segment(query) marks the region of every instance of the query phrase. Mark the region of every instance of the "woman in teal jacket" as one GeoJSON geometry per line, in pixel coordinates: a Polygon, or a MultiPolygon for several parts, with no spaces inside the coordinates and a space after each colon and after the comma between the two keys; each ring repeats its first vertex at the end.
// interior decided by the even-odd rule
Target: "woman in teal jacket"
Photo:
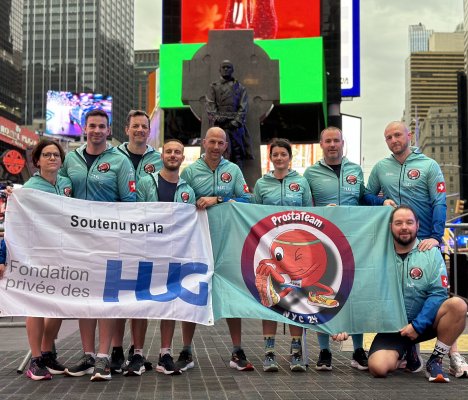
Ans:
{"type": "MultiPolygon", "coordinates": [[[[65,367],[57,361],[55,351],[53,350],[55,338],[60,328],[62,320],[54,318],[30,317],[26,317],[26,327],[32,355],[30,366],[26,373],[27,377],[36,380],[52,379],[52,374],[64,374],[65,367]]],[[[61,147],[57,142],[45,139],[39,142],[32,151],[32,162],[39,170],[24,184],[23,188],[34,189],[58,195],[71,197],[72,193],[72,185],[70,179],[59,175],[58,172],[61,167],[65,157],[65,153],[61,147]]]]}
{"type": "MultiPolygon", "coordinates": [[[[292,150],[289,141],[285,139],[275,139],[270,145],[269,155],[274,167],[274,170],[266,174],[256,182],[254,190],[254,198],[256,204],[290,206],[301,207],[312,206],[312,198],[310,188],[306,179],[293,170],[289,169],[292,158],[292,150]]],[[[263,371],[274,372],[278,371],[278,365],[276,361],[274,348],[277,325],[276,321],[263,320],[263,332],[265,347],[265,358],[263,364],[263,371]]],[[[290,370],[299,372],[306,370],[306,363],[303,359],[302,350],[302,337],[303,329],[295,325],[289,325],[292,338],[291,347],[291,353],[290,370]]]]}

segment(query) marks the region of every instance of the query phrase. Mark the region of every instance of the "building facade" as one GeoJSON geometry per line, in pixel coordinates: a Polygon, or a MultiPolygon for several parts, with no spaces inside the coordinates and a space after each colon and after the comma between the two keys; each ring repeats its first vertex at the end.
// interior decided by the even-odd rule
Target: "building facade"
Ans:
{"type": "Polygon", "coordinates": [[[421,23],[420,23],[416,25],[410,25],[408,30],[409,38],[409,52],[412,53],[422,51],[429,51],[429,38],[432,34],[434,30],[429,30],[421,23]]]}
{"type": "Polygon", "coordinates": [[[22,95],[21,68],[22,62],[22,49],[23,45],[22,38],[23,0],[4,0],[1,2],[0,23],[0,116],[8,119],[18,124],[22,121],[21,109],[23,100],[22,95]]]}
{"type": "Polygon", "coordinates": [[[405,123],[415,130],[416,122],[420,124],[425,118],[430,107],[457,104],[457,73],[464,70],[463,37],[462,31],[452,33],[434,33],[430,39],[429,51],[412,52],[406,61],[405,98],[405,123]]]}
{"type": "Polygon", "coordinates": [[[134,56],[135,60],[134,67],[134,108],[144,110],[150,114],[153,110],[148,108],[148,102],[147,102],[149,78],[150,74],[155,72],[159,66],[159,50],[136,50],[134,56]]]}
{"type": "Polygon", "coordinates": [[[125,115],[133,107],[134,15],[134,0],[116,0],[112,1],[98,0],[24,0],[23,41],[24,120],[26,124],[43,127],[46,116],[46,94],[48,90],[79,92],[92,92],[113,96],[113,122],[112,133],[117,140],[124,140],[125,115]]]}
{"type": "Polygon", "coordinates": [[[455,203],[459,197],[460,187],[459,177],[460,169],[458,154],[458,148],[459,144],[458,137],[458,116],[457,105],[455,104],[449,106],[429,107],[425,120],[421,123],[420,130],[420,147],[424,154],[438,162],[444,175],[446,183],[447,201],[447,219],[454,217],[455,203]]]}

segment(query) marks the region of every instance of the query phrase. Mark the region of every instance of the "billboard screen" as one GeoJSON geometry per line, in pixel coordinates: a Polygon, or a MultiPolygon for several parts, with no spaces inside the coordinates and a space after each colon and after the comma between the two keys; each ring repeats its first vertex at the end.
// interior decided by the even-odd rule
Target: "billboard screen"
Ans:
{"type": "Polygon", "coordinates": [[[62,91],[47,91],[46,134],[51,134],[69,136],[80,136],[84,127],[85,117],[87,113],[95,109],[102,109],[108,114],[110,124],[112,124],[112,97],[101,94],[91,93],[77,93],[62,91]]]}
{"type": "Polygon", "coordinates": [[[278,39],[293,38],[316,37],[320,36],[320,0],[231,0],[182,0],[182,43],[206,43],[208,39],[208,29],[253,29],[256,39],[278,39]]]}

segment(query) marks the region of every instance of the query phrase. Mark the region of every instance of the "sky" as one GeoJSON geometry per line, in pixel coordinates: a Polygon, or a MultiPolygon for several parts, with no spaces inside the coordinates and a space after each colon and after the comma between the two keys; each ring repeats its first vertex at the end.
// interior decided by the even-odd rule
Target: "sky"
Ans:
{"type": "MultiPolygon", "coordinates": [[[[405,102],[405,61],[409,54],[408,45],[408,26],[420,23],[437,32],[453,32],[458,24],[463,21],[463,0],[361,0],[360,18],[361,22],[361,96],[350,101],[344,101],[341,105],[341,112],[362,117],[362,148],[364,160],[363,168],[366,176],[376,161],[390,154],[383,139],[383,131],[388,122],[402,119],[405,102]]],[[[135,50],[157,48],[161,42],[161,0],[135,0],[135,50]]]]}

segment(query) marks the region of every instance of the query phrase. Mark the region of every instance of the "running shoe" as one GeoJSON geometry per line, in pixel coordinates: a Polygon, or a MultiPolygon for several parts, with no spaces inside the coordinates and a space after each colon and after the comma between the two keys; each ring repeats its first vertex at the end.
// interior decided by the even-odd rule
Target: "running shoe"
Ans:
{"type": "Polygon", "coordinates": [[[442,383],[449,382],[450,380],[446,373],[443,371],[442,364],[442,357],[434,357],[430,358],[426,364],[426,375],[430,383],[431,382],[442,383]]]}
{"type": "Polygon", "coordinates": [[[359,348],[354,351],[352,356],[351,365],[353,368],[357,368],[359,370],[367,370],[368,368],[368,359],[367,354],[363,348],[359,348]]]}
{"type": "Polygon", "coordinates": [[[28,369],[26,372],[26,376],[33,380],[37,381],[40,380],[48,380],[52,379],[52,376],[45,365],[43,360],[41,356],[36,358],[32,358],[28,369]]]}
{"type": "Polygon", "coordinates": [[[328,370],[328,371],[332,370],[332,353],[327,349],[322,349],[320,352],[318,360],[316,364],[316,370],[328,370]]]}
{"type": "Polygon", "coordinates": [[[179,357],[175,364],[176,368],[180,370],[181,371],[185,371],[188,369],[194,368],[195,362],[194,364],[192,353],[189,352],[185,350],[184,350],[180,352],[179,357]]]}
{"type": "Polygon", "coordinates": [[[50,373],[54,375],[63,374],[65,373],[65,366],[60,363],[57,359],[56,353],[48,352],[43,352],[42,355],[43,361],[46,367],[50,373]]]}
{"type": "Polygon", "coordinates": [[[253,371],[254,369],[253,365],[247,360],[244,352],[241,348],[235,352],[232,353],[232,356],[230,362],[230,367],[236,369],[240,371],[253,371]]]}
{"type": "Polygon", "coordinates": [[[156,371],[162,373],[166,375],[180,375],[182,372],[176,366],[173,360],[173,357],[168,353],[163,354],[165,355],[160,356],[160,354],[158,363],[156,367],[156,371]]]}
{"type": "Polygon", "coordinates": [[[263,364],[263,371],[268,372],[277,372],[279,369],[278,365],[276,362],[275,356],[274,352],[267,352],[264,359],[263,364]]]}
{"type": "Polygon", "coordinates": [[[423,362],[422,358],[418,352],[417,349],[416,345],[412,345],[410,349],[407,352],[405,358],[407,362],[406,365],[405,370],[409,372],[414,373],[420,372],[423,368],[423,362]]]}
{"type": "Polygon", "coordinates": [[[97,381],[108,381],[112,379],[109,359],[106,357],[100,358],[102,357],[96,357],[94,370],[90,380],[94,382],[97,381]]]}
{"type": "Polygon", "coordinates": [[[332,308],[337,307],[339,306],[339,302],[337,300],[333,299],[317,294],[310,292],[308,298],[308,303],[312,305],[316,305],[327,308],[332,308]]]}
{"type": "Polygon", "coordinates": [[[129,363],[122,367],[123,375],[126,376],[140,376],[146,371],[145,364],[145,358],[138,354],[134,354],[131,358],[129,362],[129,363]]]}
{"type": "Polygon", "coordinates": [[[303,359],[302,352],[300,351],[298,352],[293,352],[291,355],[290,366],[290,370],[293,372],[304,372],[307,370],[307,366],[303,359]]]}
{"type": "Polygon", "coordinates": [[[124,365],[126,361],[125,358],[124,354],[123,347],[119,346],[120,347],[113,347],[112,353],[111,354],[110,363],[111,373],[117,373],[117,374],[122,372],[122,365],[124,365]]]}
{"type": "Polygon", "coordinates": [[[94,357],[88,354],[83,354],[83,355],[78,364],[74,366],[69,368],[65,368],[65,374],[71,376],[77,376],[75,377],[82,376],[88,374],[88,375],[93,373],[95,364],[95,360],[94,357]]]}
{"type": "Polygon", "coordinates": [[[450,359],[450,362],[449,373],[457,378],[466,377],[468,377],[468,365],[465,359],[462,355],[457,352],[452,353],[454,354],[449,355],[450,359]]]}

